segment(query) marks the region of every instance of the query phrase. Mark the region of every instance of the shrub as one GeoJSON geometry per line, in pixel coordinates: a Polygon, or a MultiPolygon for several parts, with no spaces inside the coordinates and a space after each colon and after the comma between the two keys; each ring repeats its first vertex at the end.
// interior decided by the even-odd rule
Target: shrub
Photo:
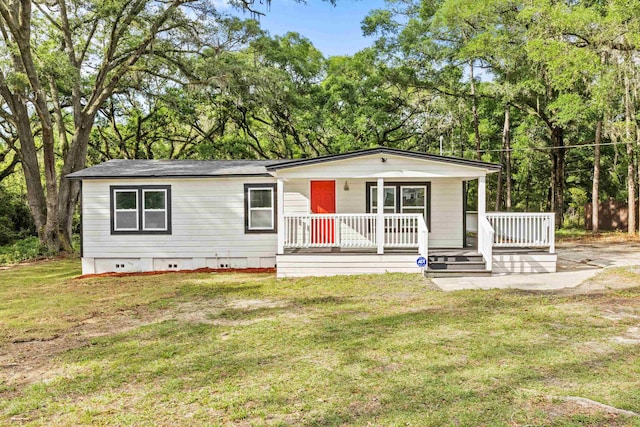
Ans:
{"type": "Polygon", "coordinates": [[[35,235],[35,227],[28,206],[24,197],[18,194],[10,192],[0,186],[0,245],[6,245],[20,239],[35,235]]]}
{"type": "Polygon", "coordinates": [[[41,245],[37,237],[31,236],[17,241],[11,244],[0,246],[0,264],[4,265],[7,264],[12,264],[23,261],[41,258],[47,254],[47,248],[41,245]]]}

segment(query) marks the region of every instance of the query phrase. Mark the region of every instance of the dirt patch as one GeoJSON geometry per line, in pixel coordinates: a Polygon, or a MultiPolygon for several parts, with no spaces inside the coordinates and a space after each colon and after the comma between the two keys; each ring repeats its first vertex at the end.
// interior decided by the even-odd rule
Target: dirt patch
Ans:
{"type": "Polygon", "coordinates": [[[588,268],[599,268],[615,266],[619,266],[640,265],[640,242],[636,239],[628,241],[621,241],[602,239],[597,240],[585,241],[567,241],[559,242],[556,247],[556,251],[558,254],[558,268],[567,271],[588,268]]]}
{"type": "Polygon", "coordinates": [[[602,316],[604,318],[608,320],[615,321],[619,321],[627,319],[640,319],[640,315],[638,315],[624,311],[615,310],[611,309],[606,309],[602,316]]]}
{"type": "Polygon", "coordinates": [[[580,408],[581,410],[586,411],[590,414],[603,413],[615,416],[636,417],[640,417],[640,414],[630,411],[604,404],[587,398],[575,396],[547,396],[547,399],[553,402],[559,402],[563,403],[565,407],[570,406],[568,407],[580,408]]]}
{"type": "Polygon", "coordinates": [[[151,315],[139,311],[127,310],[108,316],[101,317],[98,312],[92,317],[79,322],[65,333],[45,339],[27,340],[19,340],[7,343],[0,351],[0,374],[8,383],[17,384],[28,384],[40,381],[47,381],[61,374],[60,372],[53,370],[51,360],[66,351],[84,346],[93,338],[125,332],[149,322],[151,315]]]}
{"type": "Polygon", "coordinates": [[[612,338],[613,342],[621,344],[636,345],[640,344],[640,327],[634,326],[628,328],[624,335],[618,336],[612,338]]]}
{"type": "Polygon", "coordinates": [[[123,333],[142,326],[173,320],[191,323],[201,323],[224,326],[243,326],[274,318],[275,314],[268,309],[283,309],[290,305],[285,301],[277,301],[253,299],[249,300],[237,300],[214,299],[181,303],[161,311],[151,310],[141,307],[120,311],[112,315],[105,315],[101,313],[95,313],[90,317],[78,322],[64,333],[43,339],[25,340],[16,340],[0,348],[0,375],[8,384],[16,386],[40,382],[46,382],[65,374],[62,368],[54,368],[53,360],[66,351],[88,345],[91,339],[123,333]],[[226,318],[223,314],[232,311],[237,317],[226,318]],[[257,316],[242,316],[260,311],[257,316]]]}
{"type": "Polygon", "coordinates": [[[590,417],[597,416],[602,419],[601,423],[588,425],[617,426],[629,425],[630,418],[637,419],[640,415],[638,413],[615,407],[583,397],[575,396],[568,396],[541,395],[538,391],[525,389],[520,390],[530,397],[523,406],[527,412],[543,412],[551,423],[555,423],[562,424],[577,416],[585,416],[590,417]]]}
{"type": "Polygon", "coordinates": [[[277,309],[289,307],[289,303],[284,301],[258,300],[259,299],[226,301],[221,299],[202,301],[180,303],[163,316],[159,317],[157,321],[176,320],[193,323],[200,323],[224,326],[244,326],[275,318],[274,314],[269,312],[269,309],[277,309]],[[251,316],[251,318],[228,318],[223,316],[229,311],[235,312],[238,315],[248,314],[259,311],[262,316],[251,316]]]}

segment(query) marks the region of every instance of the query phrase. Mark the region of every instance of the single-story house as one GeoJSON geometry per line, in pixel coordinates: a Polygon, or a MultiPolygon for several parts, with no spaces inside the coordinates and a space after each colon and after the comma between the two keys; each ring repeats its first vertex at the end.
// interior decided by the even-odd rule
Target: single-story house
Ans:
{"type": "Polygon", "coordinates": [[[348,153],[296,160],[113,160],[70,174],[67,178],[81,181],[82,274],[113,272],[134,272],[207,268],[276,268],[278,277],[395,272],[425,272],[429,274],[487,274],[555,271],[554,218],[550,213],[486,213],[486,175],[499,171],[499,165],[472,160],[385,148],[374,148],[348,153]],[[478,237],[471,241],[467,238],[465,185],[472,180],[478,180],[477,216],[474,221],[478,237]]]}

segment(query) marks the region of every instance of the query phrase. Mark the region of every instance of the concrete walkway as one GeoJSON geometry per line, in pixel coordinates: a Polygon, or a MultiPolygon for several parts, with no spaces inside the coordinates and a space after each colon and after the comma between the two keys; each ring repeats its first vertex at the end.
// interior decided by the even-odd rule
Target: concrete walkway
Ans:
{"type": "Polygon", "coordinates": [[[568,243],[557,246],[558,260],[558,272],[550,273],[502,275],[486,277],[435,278],[431,279],[434,284],[443,291],[452,291],[468,289],[517,289],[538,291],[568,289],[577,287],[597,275],[605,268],[631,266],[640,266],[640,244],[636,242],[601,242],[596,243],[582,244],[568,243]]]}
{"type": "Polygon", "coordinates": [[[468,289],[512,289],[535,290],[556,290],[575,287],[598,274],[602,270],[597,268],[583,270],[558,272],[554,273],[520,274],[504,275],[484,277],[433,278],[432,280],[442,291],[452,291],[468,289]]]}

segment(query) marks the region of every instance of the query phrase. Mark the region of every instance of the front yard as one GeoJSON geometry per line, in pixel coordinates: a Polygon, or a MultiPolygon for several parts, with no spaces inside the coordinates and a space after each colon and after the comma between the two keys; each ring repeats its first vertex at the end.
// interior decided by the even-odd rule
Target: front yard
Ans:
{"type": "Polygon", "coordinates": [[[17,267],[0,272],[0,425],[404,425],[640,425],[640,418],[627,411],[640,412],[640,272],[631,268],[607,270],[594,280],[637,282],[636,288],[568,296],[507,291],[437,292],[419,275],[391,275],[287,280],[276,280],[271,274],[173,274],[111,278],[74,279],[80,273],[79,260],[62,260],[17,267]]]}

